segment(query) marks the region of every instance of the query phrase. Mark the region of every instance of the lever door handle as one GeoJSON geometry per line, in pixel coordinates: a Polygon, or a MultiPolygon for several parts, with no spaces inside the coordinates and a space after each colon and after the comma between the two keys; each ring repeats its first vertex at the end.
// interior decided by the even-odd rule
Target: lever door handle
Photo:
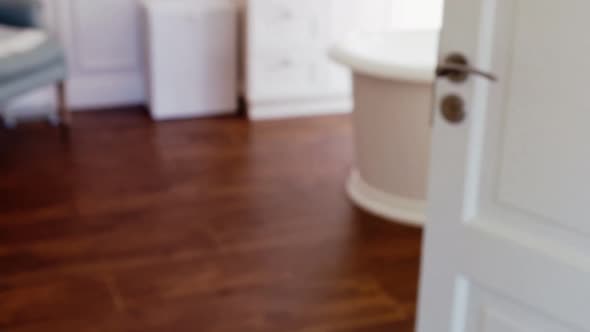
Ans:
{"type": "Polygon", "coordinates": [[[465,56],[457,53],[448,56],[443,64],[438,65],[436,69],[436,77],[445,77],[452,81],[452,82],[459,83],[466,81],[470,75],[477,75],[485,78],[491,81],[498,81],[497,77],[493,74],[470,66],[465,56]]]}

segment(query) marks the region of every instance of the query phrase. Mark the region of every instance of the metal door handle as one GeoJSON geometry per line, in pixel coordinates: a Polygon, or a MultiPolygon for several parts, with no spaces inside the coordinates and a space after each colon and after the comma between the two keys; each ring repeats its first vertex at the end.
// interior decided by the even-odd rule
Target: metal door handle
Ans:
{"type": "Polygon", "coordinates": [[[456,53],[450,55],[446,58],[445,63],[439,65],[436,69],[436,77],[445,77],[453,82],[460,83],[466,81],[470,75],[477,75],[485,78],[491,81],[497,81],[497,78],[494,74],[480,70],[469,65],[468,61],[465,56],[456,53]]]}

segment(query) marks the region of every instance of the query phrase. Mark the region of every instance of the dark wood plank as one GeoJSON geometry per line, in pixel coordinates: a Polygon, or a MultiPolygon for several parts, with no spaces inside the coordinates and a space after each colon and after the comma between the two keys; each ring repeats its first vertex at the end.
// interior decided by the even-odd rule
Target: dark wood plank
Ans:
{"type": "Polygon", "coordinates": [[[412,331],[415,313],[421,231],[382,221],[351,206],[344,192],[344,182],[352,162],[352,135],[348,115],[251,123],[238,116],[152,124],[141,107],[118,110],[76,114],[68,143],[61,140],[57,128],[34,124],[0,132],[0,330],[19,331],[291,331],[313,332],[338,331],[412,331]]]}

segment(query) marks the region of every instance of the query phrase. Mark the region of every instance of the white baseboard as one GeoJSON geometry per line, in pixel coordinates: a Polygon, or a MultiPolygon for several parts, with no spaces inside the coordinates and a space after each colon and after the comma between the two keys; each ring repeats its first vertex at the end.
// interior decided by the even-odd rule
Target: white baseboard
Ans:
{"type": "Polygon", "coordinates": [[[351,98],[331,98],[329,99],[295,100],[289,101],[258,102],[249,104],[248,109],[248,116],[250,120],[265,120],[285,118],[335,114],[343,114],[351,112],[353,108],[353,103],[351,98]]]}
{"type": "Polygon", "coordinates": [[[238,113],[238,106],[234,106],[231,108],[219,110],[209,110],[206,112],[197,112],[190,114],[181,114],[165,115],[161,115],[150,112],[150,115],[153,121],[171,121],[182,120],[203,118],[221,116],[230,115],[234,115],[238,113]]]}
{"type": "Polygon", "coordinates": [[[425,224],[426,218],[425,212],[426,208],[426,201],[413,200],[388,194],[371,186],[362,179],[358,171],[354,170],[350,176],[347,185],[347,189],[349,196],[354,203],[365,210],[369,212],[394,222],[408,225],[421,227],[425,224]]]}
{"type": "Polygon", "coordinates": [[[73,77],[68,80],[67,85],[67,90],[68,106],[73,110],[90,110],[128,105],[144,104],[146,100],[142,76],[128,73],[116,74],[106,74],[101,77],[94,76],[88,77],[73,77]]]}

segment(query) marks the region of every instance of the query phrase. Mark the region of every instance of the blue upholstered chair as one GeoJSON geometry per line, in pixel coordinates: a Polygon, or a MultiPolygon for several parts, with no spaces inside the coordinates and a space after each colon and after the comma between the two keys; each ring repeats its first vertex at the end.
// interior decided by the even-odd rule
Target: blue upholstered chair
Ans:
{"type": "MultiPolygon", "coordinates": [[[[12,98],[39,88],[53,84],[57,84],[58,100],[58,114],[62,128],[70,127],[71,118],[65,104],[65,93],[64,82],[67,73],[64,53],[60,45],[55,39],[49,38],[40,45],[25,53],[0,57],[0,104],[4,103],[12,98]]],[[[40,27],[39,16],[41,5],[37,0],[0,0],[0,24],[23,28],[40,27]]],[[[2,43],[0,39],[0,48],[2,43]]]]}

